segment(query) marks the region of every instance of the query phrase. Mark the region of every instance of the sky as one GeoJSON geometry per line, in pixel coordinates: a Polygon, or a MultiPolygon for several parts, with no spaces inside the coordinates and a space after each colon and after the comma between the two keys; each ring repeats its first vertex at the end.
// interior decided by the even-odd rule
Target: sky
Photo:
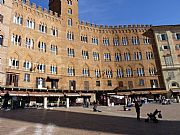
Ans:
{"type": "MultiPolygon", "coordinates": [[[[180,0],[79,0],[79,20],[81,20],[92,23],[100,25],[118,25],[137,24],[141,24],[162,25],[167,25],[180,24],[180,0]]],[[[31,2],[33,2],[39,5],[48,9],[48,0],[31,0],[31,2]]]]}

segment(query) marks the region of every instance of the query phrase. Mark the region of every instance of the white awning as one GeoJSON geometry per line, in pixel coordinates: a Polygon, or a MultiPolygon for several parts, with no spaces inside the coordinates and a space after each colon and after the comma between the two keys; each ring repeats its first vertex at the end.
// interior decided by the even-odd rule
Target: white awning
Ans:
{"type": "Polygon", "coordinates": [[[55,93],[51,93],[47,95],[50,97],[63,97],[65,95],[61,93],[55,94],[55,93]]]}
{"type": "Polygon", "coordinates": [[[81,96],[77,93],[66,93],[65,95],[69,97],[78,97],[81,96]]]}
{"type": "Polygon", "coordinates": [[[29,95],[27,94],[15,93],[11,93],[8,95],[13,96],[25,96],[25,97],[29,95]]]}
{"type": "Polygon", "coordinates": [[[131,92],[117,92],[117,95],[126,96],[131,95],[131,92]]]}
{"type": "Polygon", "coordinates": [[[92,93],[81,93],[81,96],[92,96],[94,94],[92,93]]]}

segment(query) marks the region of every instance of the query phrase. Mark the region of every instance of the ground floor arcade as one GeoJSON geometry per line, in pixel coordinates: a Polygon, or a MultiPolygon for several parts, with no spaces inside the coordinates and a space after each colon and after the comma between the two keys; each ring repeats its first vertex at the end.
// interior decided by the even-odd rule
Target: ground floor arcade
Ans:
{"type": "Polygon", "coordinates": [[[8,89],[6,88],[2,89],[1,87],[0,94],[2,100],[3,98],[7,91],[8,91],[11,98],[11,104],[16,103],[18,107],[19,106],[32,107],[40,107],[44,108],[53,107],[66,107],[68,108],[72,106],[82,106],[87,107],[95,102],[96,102],[100,105],[109,106],[119,104],[126,104],[130,101],[131,102],[136,99],[146,98],[151,99],[156,99],[160,96],[166,96],[168,91],[159,89],[155,90],[122,90],[124,91],[120,90],[98,91],[60,91],[56,90],[52,91],[42,90],[36,89],[38,90],[23,89],[25,90],[17,89],[8,89]]]}

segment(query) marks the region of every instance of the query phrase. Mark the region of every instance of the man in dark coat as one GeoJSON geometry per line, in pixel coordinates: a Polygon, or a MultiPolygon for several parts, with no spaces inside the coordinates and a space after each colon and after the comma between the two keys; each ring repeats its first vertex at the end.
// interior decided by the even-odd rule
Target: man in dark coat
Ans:
{"type": "Polygon", "coordinates": [[[140,102],[139,104],[137,100],[135,103],[135,107],[137,115],[137,120],[140,120],[140,106],[141,108],[140,102]]]}
{"type": "Polygon", "coordinates": [[[8,90],[4,96],[3,108],[6,109],[8,108],[8,102],[10,98],[10,97],[8,90]]]}

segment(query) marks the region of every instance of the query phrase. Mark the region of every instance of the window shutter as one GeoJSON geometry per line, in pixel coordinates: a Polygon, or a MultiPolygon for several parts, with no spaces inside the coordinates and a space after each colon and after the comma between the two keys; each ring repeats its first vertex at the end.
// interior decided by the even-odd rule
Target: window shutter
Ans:
{"type": "Polygon", "coordinates": [[[158,35],[157,36],[158,41],[161,41],[162,39],[160,34],[158,35]]]}
{"type": "Polygon", "coordinates": [[[23,18],[21,16],[20,18],[20,24],[24,23],[23,22],[23,18]]]}
{"type": "Polygon", "coordinates": [[[58,30],[56,30],[56,35],[58,38],[58,30]]]}
{"type": "Polygon", "coordinates": [[[29,62],[29,68],[31,68],[31,62],[29,62]]]}
{"type": "Polygon", "coordinates": [[[36,77],[36,88],[38,88],[38,77],[36,77]]]}
{"type": "Polygon", "coordinates": [[[21,45],[21,36],[19,36],[18,41],[19,45],[21,45]]]}
{"type": "Polygon", "coordinates": [[[39,40],[38,47],[39,48],[40,48],[40,44],[41,44],[39,40]]]}
{"type": "Polygon", "coordinates": [[[9,59],[9,66],[12,66],[12,61],[13,60],[9,59]]]}
{"type": "Polygon", "coordinates": [[[30,82],[30,74],[28,74],[27,77],[27,81],[30,82]]]}
{"type": "Polygon", "coordinates": [[[19,76],[17,75],[15,75],[15,79],[14,86],[17,87],[18,87],[18,80],[19,76]]]}
{"type": "Polygon", "coordinates": [[[10,84],[10,74],[7,74],[6,77],[6,85],[9,86],[10,84]]]}
{"type": "Polygon", "coordinates": [[[45,73],[45,69],[46,69],[44,64],[43,67],[45,73]]]}
{"type": "Polygon", "coordinates": [[[43,81],[42,84],[43,88],[47,87],[45,85],[45,78],[43,78],[42,81],[43,81]]]}
{"type": "Polygon", "coordinates": [[[0,35],[0,45],[3,45],[3,37],[4,36],[0,35]]]}
{"type": "Polygon", "coordinates": [[[32,22],[32,27],[34,30],[35,26],[35,22],[32,22]]]}
{"type": "Polygon", "coordinates": [[[29,27],[29,20],[26,20],[26,27],[29,27]]]}
{"type": "Polygon", "coordinates": [[[76,81],[73,81],[73,90],[76,90],[76,81]]]}
{"type": "Polygon", "coordinates": [[[180,49],[180,45],[179,44],[175,46],[176,50],[179,50],[180,49]]]}
{"type": "Polygon", "coordinates": [[[46,53],[46,43],[44,43],[44,48],[46,53]]]}
{"type": "Polygon", "coordinates": [[[47,34],[47,26],[45,26],[45,31],[47,34]]]}
{"type": "Polygon", "coordinates": [[[165,40],[169,39],[168,38],[167,34],[165,34],[165,40]]]}
{"type": "Polygon", "coordinates": [[[23,65],[24,68],[26,68],[26,60],[23,65]]]}
{"type": "Polygon", "coordinates": [[[14,34],[12,34],[11,38],[11,42],[14,42],[14,34]]]}
{"type": "Polygon", "coordinates": [[[177,40],[176,33],[173,33],[172,35],[173,39],[177,40]]]}
{"type": "Polygon", "coordinates": [[[89,81],[84,81],[84,88],[85,90],[89,90],[89,81]]]}
{"type": "Polygon", "coordinates": [[[160,51],[163,51],[163,46],[160,46],[160,51]]]}
{"type": "Polygon", "coordinates": [[[68,32],[66,36],[68,40],[69,37],[68,34],[69,36],[68,32]]]}
{"type": "Polygon", "coordinates": [[[74,34],[72,32],[72,40],[74,40],[74,34]]]}
{"type": "Polygon", "coordinates": [[[16,66],[19,67],[19,61],[16,61],[16,66]]]}
{"type": "Polygon", "coordinates": [[[39,31],[41,31],[41,23],[39,26],[39,31]]]}
{"type": "Polygon", "coordinates": [[[169,44],[167,48],[170,50],[171,49],[170,46],[169,44]]]}
{"type": "Polygon", "coordinates": [[[75,69],[73,69],[73,74],[75,77],[75,69]]]}
{"type": "Polygon", "coordinates": [[[15,24],[16,22],[16,16],[14,14],[13,21],[15,24]]]}
{"type": "Polygon", "coordinates": [[[70,79],[69,84],[69,90],[71,90],[72,82],[70,79]]]}
{"type": "Polygon", "coordinates": [[[55,67],[55,71],[57,75],[57,67],[55,67]]]}

